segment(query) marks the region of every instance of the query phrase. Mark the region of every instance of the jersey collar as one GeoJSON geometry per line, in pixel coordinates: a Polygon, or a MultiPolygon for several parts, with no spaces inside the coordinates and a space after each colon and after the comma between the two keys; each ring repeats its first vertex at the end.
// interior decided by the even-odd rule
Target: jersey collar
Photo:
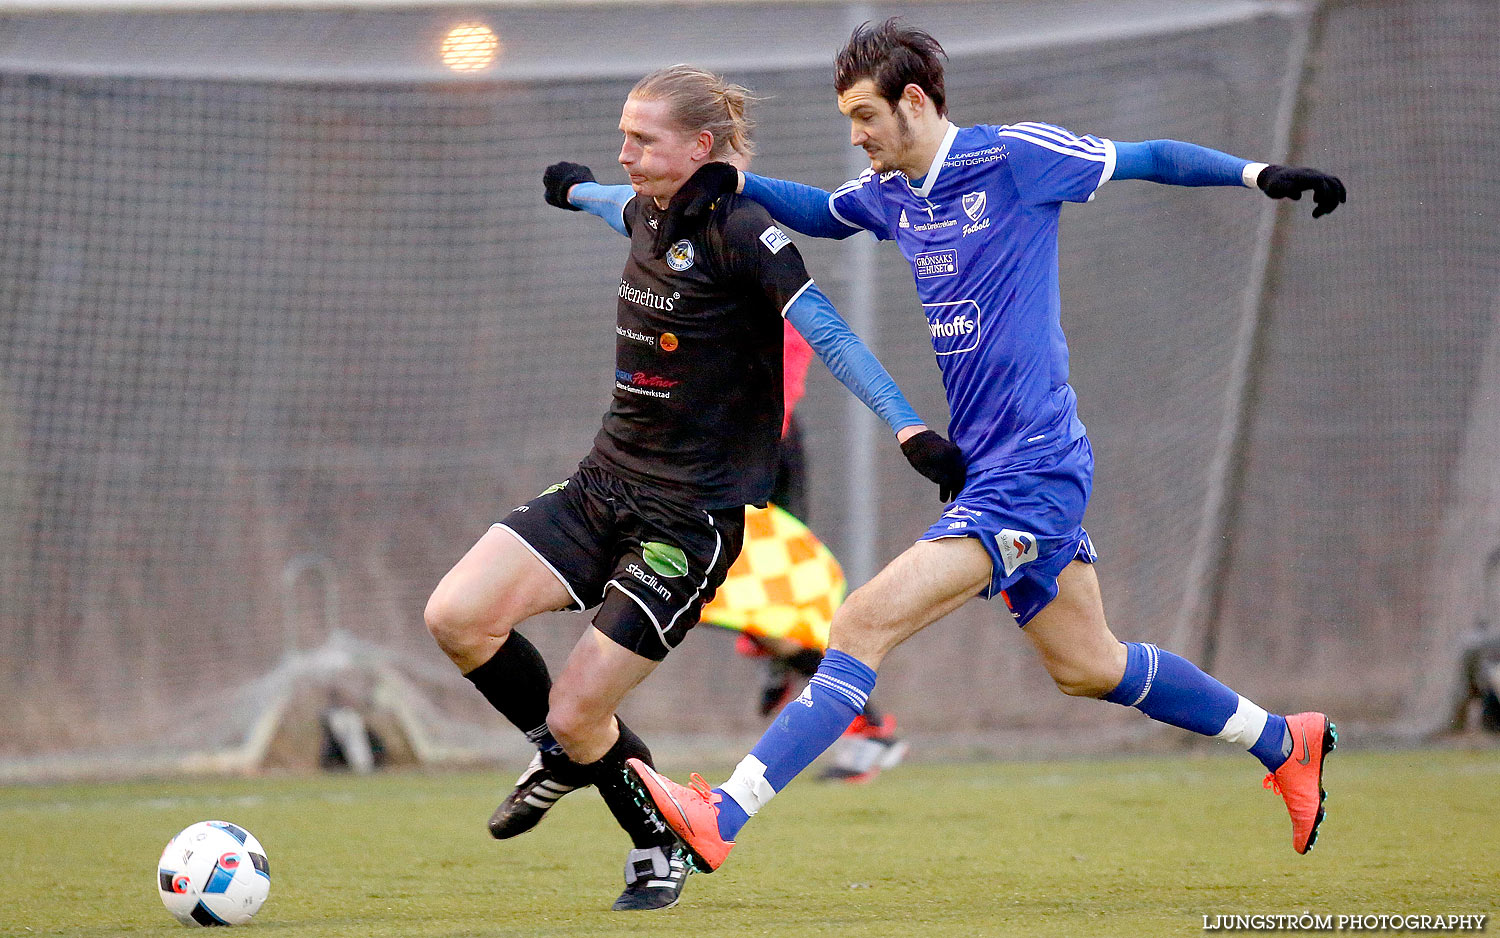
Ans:
{"type": "Polygon", "coordinates": [[[949,121],[945,121],[949,127],[926,174],[922,177],[920,187],[908,179],[908,185],[916,196],[924,198],[929,195],[935,184],[959,129],[956,125],[949,121]]]}

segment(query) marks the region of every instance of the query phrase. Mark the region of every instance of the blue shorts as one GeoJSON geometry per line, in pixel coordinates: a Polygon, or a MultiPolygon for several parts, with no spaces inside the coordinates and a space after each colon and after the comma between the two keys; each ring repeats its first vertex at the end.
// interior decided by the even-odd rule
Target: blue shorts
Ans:
{"type": "Polygon", "coordinates": [[[986,599],[1001,595],[1018,624],[1023,627],[1057,595],[1057,576],[1074,558],[1091,564],[1098,559],[1082,521],[1091,490],[1094,462],[1088,438],[1082,437],[1064,449],[1028,462],[991,469],[970,478],[959,496],[919,540],[933,540],[949,537],[977,537],[994,565],[991,581],[979,595],[986,599]]]}

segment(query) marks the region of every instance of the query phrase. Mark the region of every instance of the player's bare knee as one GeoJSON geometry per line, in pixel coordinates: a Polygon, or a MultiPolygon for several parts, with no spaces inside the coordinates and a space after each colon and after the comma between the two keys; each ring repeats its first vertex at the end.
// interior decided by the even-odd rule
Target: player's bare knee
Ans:
{"type": "Polygon", "coordinates": [[[1068,696],[1075,697],[1098,699],[1104,697],[1113,688],[1096,681],[1063,682],[1059,681],[1055,684],[1061,692],[1068,696]]]}
{"type": "Polygon", "coordinates": [[[892,644],[891,632],[886,628],[884,619],[865,603],[856,599],[859,594],[857,590],[836,613],[830,627],[829,646],[857,658],[873,667],[890,651],[892,644]]]}
{"type": "Polygon", "coordinates": [[[424,621],[429,632],[442,650],[455,660],[479,653],[499,636],[508,634],[510,628],[504,623],[484,622],[470,604],[439,587],[429,599],[424,611],[424,621]]]}
{"type": "Polygon", "coordinates": [[[613,713],[594,704],[586,697],[555,684],[550,695],[547,719],[548,728],[560,744],[571,754],[582,748],[587,748],[598,736],[613,713]]]}
{"type": "Polygon", "coordinates": [[[1047,669],[1056,686],[1063,694],[1074,697],[1100,698],[1109,693],[1119,682],[1119,676],[1106,667],[1094,667],[1087,663],[1072,662],[1064,663],[1048,662],[1047,669]]]}
{"type": "Polygon", "coordinates": [[[547,725],[554,738],[568,751],[574,751],[587,735],[585,723],[578,712],[553,707],[548,710],[547,725]]]}
{"type": "Polygon", "coordinates": [[[455,606],[444,593],[441,587],[430,596],[424,609],[424,622],[429,632],[439,645],[446,650],[457,637],[460,625],[455,606]]]}

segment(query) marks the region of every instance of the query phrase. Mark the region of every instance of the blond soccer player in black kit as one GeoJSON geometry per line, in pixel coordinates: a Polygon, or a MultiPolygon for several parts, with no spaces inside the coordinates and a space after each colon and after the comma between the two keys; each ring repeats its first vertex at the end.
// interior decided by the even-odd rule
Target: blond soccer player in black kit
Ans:
{"type": "MultiPolygon", "coordinates": [[[[671,833],[634,802],[622,768],[627,757],[651,762],[647,746],[614,715],[619,704],[690,631],[740,549],[745,504],[763,505],[772,485],[783,415],[782,318],[794,323],[838,378],[887,422],[912,465],[948,493],[963,487],[964,461],[956,446],[923,425],[890,377],[841,319],[808,275],[796,248],[759,205],[736,196],[705,195],[691,181],[700,168],[749,150],[746,91],[702,69],[677,65],[642,78],[627,98],[619,126],[624,139],[619,157],[634,192],[611,222],[630,235],[630,253],[618,288],[614,397],[593,446],[573,474],[494,524],[440,582],[425,607],[426,626],[444,652],[497,710],[538,746],[538,754],[489,823],[492,835],[503,839],[530,830],[562,794],[593,783],[633,842],[617,910],[658,909],[676,904],[689,869],[671,833]],[[598,609],[554,684],[539,653],[514,627],[534,614],[559,609],[598,609]]],[[[560,162],[544,174],[546,200],[575,210],[598,187],[586,167],[560,162]]]]}

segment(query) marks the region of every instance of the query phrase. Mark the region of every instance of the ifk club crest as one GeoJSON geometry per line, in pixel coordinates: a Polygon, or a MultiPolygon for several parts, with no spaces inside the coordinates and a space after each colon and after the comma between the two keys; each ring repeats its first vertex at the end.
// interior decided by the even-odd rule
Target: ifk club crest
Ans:
{"type": "Polygon", "coordinates": [[[962,195],[962,207],[967,216],[973,221],[978,221],[983,215],[987,206],[987,193],[983,190],[962,195]]]}

